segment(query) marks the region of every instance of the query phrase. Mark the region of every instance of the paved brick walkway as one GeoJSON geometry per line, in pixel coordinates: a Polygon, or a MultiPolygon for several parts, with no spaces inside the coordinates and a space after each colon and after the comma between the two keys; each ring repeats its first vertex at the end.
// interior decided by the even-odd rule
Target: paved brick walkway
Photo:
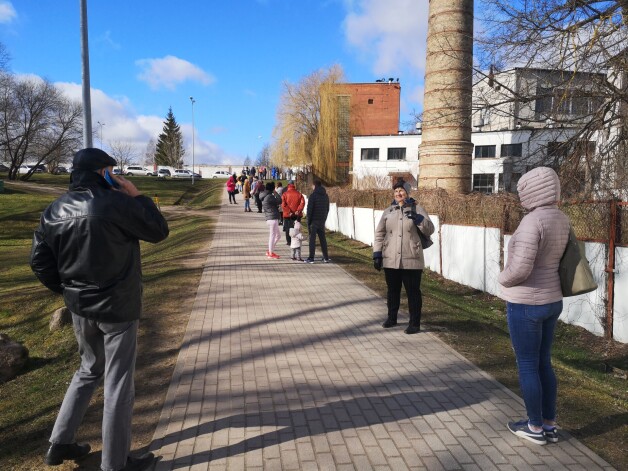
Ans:
{"type": "Polygon", "coordinates": [[[151,449],[163,457],[155,469],[302,470],[493,470],[609,470],[613,468],[571,436],[563,434],[560,443],[541,447],[517,438],[504,428],[508,419],[524,417],[522,401],[430,333],[405,336],[402,326],[384,331],[380,325],[385,315],[385,301],[335,264],[306,264],[291,261],[283,238],[276,251],[283,257],[277,261],[266,260],[267,227],[261,213],[243,213],[243,204],[229,205],[225,199],[171,384],[151,449]]]}

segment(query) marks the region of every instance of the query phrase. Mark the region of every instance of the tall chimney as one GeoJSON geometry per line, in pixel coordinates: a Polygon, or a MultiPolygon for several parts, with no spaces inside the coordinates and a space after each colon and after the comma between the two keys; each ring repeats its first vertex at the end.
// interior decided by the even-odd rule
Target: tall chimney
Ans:
{"type": "Polygon", "coordinates": [[[425,189],[442,188],[450,192],[463,193],[470,192],[472,183],[471,156],[473,148],[471,141],[473,35],[473,0],[430,0],[429,11],[426,67],[424,89],[424,107],[422,129],[422,141],[419,154],[420,162],[419,187],[425,189]]]}

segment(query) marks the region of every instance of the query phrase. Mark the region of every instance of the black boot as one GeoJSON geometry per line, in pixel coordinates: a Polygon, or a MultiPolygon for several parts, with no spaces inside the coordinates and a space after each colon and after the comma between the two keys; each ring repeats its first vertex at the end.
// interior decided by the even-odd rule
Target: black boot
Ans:
{"type": "Polygon", "coordinates": [[[49,449],[45,457],[44,461],[47,465],[54,466],[60,465],[66,460],[79,460],[87,456],[91,449],[90,444],[82,444],[75,443],[71,444],[52,444],[49,449]]]}
{"type": "Polygon", "coordinates": [[[419,325],[415,325],[411,324],[403,331],[407,334],[415,334],[420,332],[420,327],[419,325]]]}
{"type": "Polygon", "coordinates": [[[382,327],[386,328],[390,328],[396,326],[398,322],[390,317],[388,317],[386,321],[382,324],[382,327]]]}
{"type": "Polygon", "coordinates": [[[127,458],[127,462],[125,466],[121,471],[142,471],[148,469],[153,463],[155,458],[153,453],[149,452],[136,458],[129,456],[127,458]]]}

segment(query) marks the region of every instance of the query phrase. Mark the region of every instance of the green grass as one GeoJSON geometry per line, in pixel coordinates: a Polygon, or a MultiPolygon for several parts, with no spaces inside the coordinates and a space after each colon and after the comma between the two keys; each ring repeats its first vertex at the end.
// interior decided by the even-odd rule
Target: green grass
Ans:
{"type": "MultiPolygon", "coordinates": [[[[628,390],[626,380],[606,372],[608,364],[624,371],[628,370],[628,346],[597,337],[581,328],[559,322],[556,332],[553,353],[553,362],[559,381],[558,414],[559,424],[618,469],[628,469],[628,390]]],[[[449,281],[426,269],[422,283],[424,302],[422,323],[432,328],[439,337],[511,390],[520,395],[515,360],[510,341],[505,315],[505,304],[502,300],[484,293],[449,281]]],[[[372,248],[336,233],[328,235],[330,257],[358,279],[385,298],[386,286],[383,275],[372,268],[372,248]]],[[[408,310],[406,303],[402,308],[408,310]]]]}
{"type": "MultiPolygon", "coordinates": [[[[33,231],[37,225],[41,212],[55,197],[14,187],[0,195],[0,326],[1,332],[22,343],[29,349],[30,356],[26,367],[17,378],[0,387],[0,469],[37,469],[42,466],[41,457],[68,383],[78,364],[76,343],[71,326],[51,333],[48,326],[51,312],[64,305],[62,298],[46,290],[35,278],[28,265],[33,231]]],[[[165,324],[173,313],[189,312],[189,303],[180,301],[182,296],[193,294],[200,278],[201,268],[189,268],[188,259],[207,244],[213,229],[213,224],[209,216],[198,209],[211,209],[219,205],[223,187],[214,181],[197,181],[193,187],[189,181],[160,182],[155,179],[136,177],[133,181],[144,194],[158,193],[161,203],[186,205],[182,212],[168,216],[170,235],[164,242],[155,245],[142,242],[143,268],[145,284],[144,311],[147,318],[140,325],[145,334],[140,339],[140,347],[148,357],[138,361],[138,375],[145,381],[161,385],[154,392],[147,384],[138,384],[138,396],[142,396],[142,388],[150,391],[152,401],[164,400],[152,398],[156,394],[165,394],[164,377],[167,385],[171,372],[161,370],[161,375],[149,375],[151,363],[145,359],[177,354],[169,344],[166,353],[155,339],[169,335],[168,342],[180,343],[185,325],[173,334],[171,325],[165,324]],[[185,214],[187,209],[194,210],[192,214],[185,214]]],[[[35,179],[35,183],[51,186],[67,187],[68,177],[45,175],[35,179]]],[[[154,427],[143,434],[152,435],[154,427]]]]}

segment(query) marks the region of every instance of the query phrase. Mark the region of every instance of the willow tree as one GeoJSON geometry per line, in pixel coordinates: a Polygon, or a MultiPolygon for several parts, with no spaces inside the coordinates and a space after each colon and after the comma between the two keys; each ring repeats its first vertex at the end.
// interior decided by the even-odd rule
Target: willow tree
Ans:
{"type": "Polygon", "coordinates": [[[277,122],[273,134],[275,140],[272,149],[272,162],[279,166],[311,166],[315,175],[332,184],[336,182],[336,164],[339,133],[337,96],[334,92],[334,85],[342,81],[343,73],[341,66],[335,65],[326,70],[321,69],[305,77],[295,85],[285,81],[277,115],[277,122]]]}

